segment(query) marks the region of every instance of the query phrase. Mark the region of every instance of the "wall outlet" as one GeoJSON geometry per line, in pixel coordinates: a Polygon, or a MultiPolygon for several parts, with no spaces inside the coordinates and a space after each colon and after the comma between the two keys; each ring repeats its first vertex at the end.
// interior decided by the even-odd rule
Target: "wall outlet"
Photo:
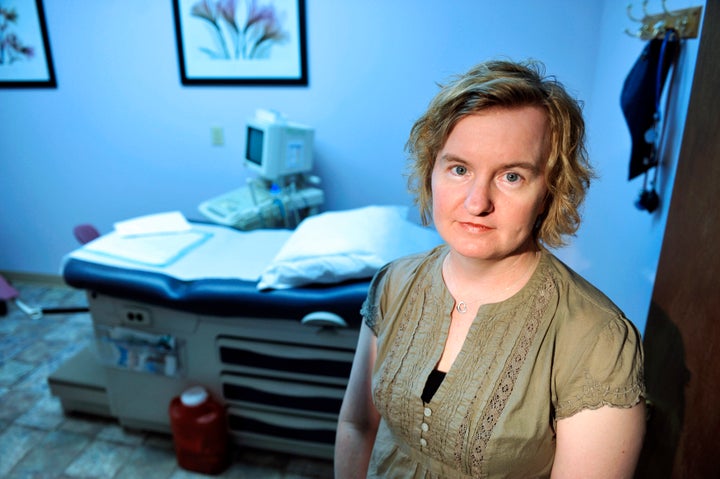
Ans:
{"type": "Polygon", "coordinates": [[[121,322],[126,325],[135,326],[142,326],[147,327],[152,324],[152,319],[150,311],[144,308],[132,306],[127,306],[123,308],[122,313],[121,322]]]}
{"type": "Polygon", "coordinates": [[[211,127],[211,142],[213,146],[224,146],[224,132],[222,127],[214,126],[216,127],[211,127]]]}

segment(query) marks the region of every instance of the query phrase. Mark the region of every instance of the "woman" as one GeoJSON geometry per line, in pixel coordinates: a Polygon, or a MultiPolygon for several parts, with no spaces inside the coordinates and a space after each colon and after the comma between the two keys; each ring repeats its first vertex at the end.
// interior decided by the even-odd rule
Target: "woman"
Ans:
{"type": "Polygon", "coordinates": [[[584,124],[579,106],[558,82],[543,76],[540,64],[494,61],[479,65],[442,88],[412,129],[408,145],[412,160],[410,183],[425,223],[430,215],[445,244],[427,253],[399,259],[381,269],[374,278],[363,310],[364,322],[338,425],[335,462],[336,478],[363,477],[434,478],[495,477],[632,477],[644,434],[642,355],[639,333],[610,300],[552,255],[544,246],[557,247],[579,227],[579,210],[592,176],[584,148],[584,124]]]}

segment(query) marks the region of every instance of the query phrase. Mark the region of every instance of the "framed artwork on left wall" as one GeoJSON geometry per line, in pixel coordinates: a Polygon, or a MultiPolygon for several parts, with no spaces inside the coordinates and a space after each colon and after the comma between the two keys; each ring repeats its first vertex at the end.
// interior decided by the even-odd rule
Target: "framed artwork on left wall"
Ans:
{"type": "Polygon", "coordinates": [[[173,8],[181,83],[186,85],[308,85],[306,42],[305,0],[173,0],[173,8]]]}
{"type": "Polygon", "coordinates": [[[53,88],[57,86],[42,2],[41,0],[3,0],[0,4],[0,88],[53,88]]]}

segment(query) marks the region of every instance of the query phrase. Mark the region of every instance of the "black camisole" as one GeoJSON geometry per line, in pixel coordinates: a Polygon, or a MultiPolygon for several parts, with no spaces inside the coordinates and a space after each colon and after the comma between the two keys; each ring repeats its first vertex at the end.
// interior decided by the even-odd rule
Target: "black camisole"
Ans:
{"type": "Polygon", "coordinates": [[[427,379],[421,398],[425,403],[429,403],[444,379],[447,374],[436,369],[432,370],[427,379]]]}

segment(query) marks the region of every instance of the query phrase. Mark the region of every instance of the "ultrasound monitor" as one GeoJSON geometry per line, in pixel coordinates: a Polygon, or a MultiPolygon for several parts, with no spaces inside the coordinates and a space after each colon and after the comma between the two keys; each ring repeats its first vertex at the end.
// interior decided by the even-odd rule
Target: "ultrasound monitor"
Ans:
{"type": "Polygon", "coordinates": [[[272,181],[279,181],[288,176],[307,173],[312,169],[313,155],[314,130],[310,127],[272,117],[257,117],[248,121],[246,127],[246,142],[245,165],[264,179],[272,181]]]}

